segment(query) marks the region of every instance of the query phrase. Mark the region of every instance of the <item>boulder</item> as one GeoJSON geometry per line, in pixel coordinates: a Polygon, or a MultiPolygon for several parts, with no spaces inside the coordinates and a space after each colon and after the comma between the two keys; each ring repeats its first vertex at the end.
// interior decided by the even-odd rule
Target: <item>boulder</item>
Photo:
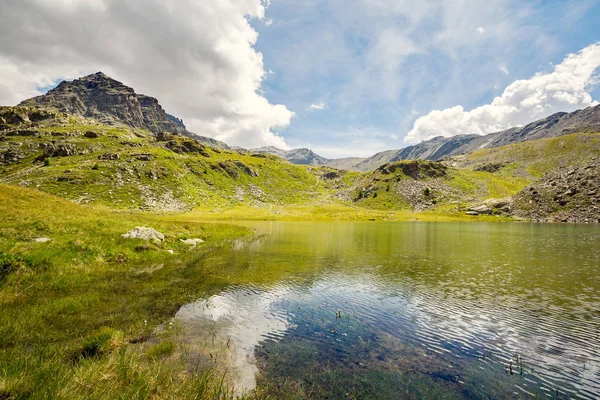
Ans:
{"type": "Polygon", "coordinates": [[[41,238],[37,238],[33,239],[34,242],[39,243],[47,243],[52,241],[52,239],[51,238],[43,237],[39,237],[41,238]]]}
{"type": "Polygon", "coordinates": [[[191,248],[195,248],[197,245],[197,244],[205,242],[201,239],[197,238],[194,239],[181,239],[179,240],[183,243],[191,246],[191,248]]]}
{"type": "Polygon", "coordinates": [[[488,215],[492,214],[492,209],[489,205],[483,204],[478,206],[473,206],[468,209],[468,211],[475,212],[479,214],[484,214],[488,215]]]}
{"type": "Polygon", "coordinates": [[[144,227],[135,227],[134,229],[121,236],[124,238],[128,238],[144,240],[149,241],[151,240],[155,242],[160,242],[164,240],[164,235],[152,228],[144,227]]]}
{"type": "Polygon", "coordinates": [[[116,160],[120,159],[120,155],[115,153],[108,153],[100,155],[98,157],[99,160],[116,160]]]}
{"type": "Polygon", "coordinates": [[[507,206],[510,206],[511,202],[510,198],[501,199],[493,198],[492,198],[485,201],[485,204],[490,206],[491,207],[501,209],[507,206]]]}
{"type": "Polygon", "coordinates": [[[87,138],[96,138],[100,137],[100,134],[96,132],[92,131],[88,131],[84,133],[84,136],[87,138]]]}

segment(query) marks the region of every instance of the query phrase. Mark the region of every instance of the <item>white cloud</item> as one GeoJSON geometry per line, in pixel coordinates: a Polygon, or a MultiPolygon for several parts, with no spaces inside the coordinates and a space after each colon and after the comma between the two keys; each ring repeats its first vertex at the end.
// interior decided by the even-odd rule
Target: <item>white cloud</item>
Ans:
{"type": "Polygon", "coordinates": [[[131,0],[97,0],[92,2],[83,0],[9,0],[0,2],[0,104],[12,105],[28,97],[39,94],[38,88],[66,78],[70,79],[100,70],[145,94],[157,97],[167,111],[184,119],[189,129],[201,135],[211,136],[231,144],[252,147],[270,144],[286,148],[283,138],[273,133],[272,129],[287,126],[294,114],[284,106],[270,104],[260,91],[265,72],[262,55],[254,49],[258,34],[249,23],[249,18],[264,19],[267,2],[256,0],[195,1],[131,0]]]}
{"type": "Polygon", "coordinates": [[[506,75],[510,74],[510,72],[506,64],[504,63],[502,63],[498,65],[498,69],[503,73],[506,75]]]}
{"type": "Polygon", "coordinates": [[[438,136],[450,137],[459,134],[484,134],[503,130],[513,126],[519,126],[550,115],[559,111],[572,111],[597,104],[589,93],[591,86],[598,83],[598,78],[595,72],[600,66],[600,42],[585,48],[578,53],[569,55],[550,73],[539,73],[526,80],[517,80],[507,87],[501,96],[495,98],[491,103],[466,112],[461,105],[442,110],[435,110],[415,121],[413,128],[404,141],[412,144],[438,136]]]}
{"type": "Polygon", "coordinates": [[[486,33],[485,32],[485,28],[481,27],[477,27],[479,28],[476,28],[475,32],[476,32],[480,34],[486,33]]]}
{"type": "Polygon", "coordinates": [[[325,109],[325,105],[322,101],[321,103],[311,104],[310,107],[312,109],[318,110],[322,110],[325,109]]]}

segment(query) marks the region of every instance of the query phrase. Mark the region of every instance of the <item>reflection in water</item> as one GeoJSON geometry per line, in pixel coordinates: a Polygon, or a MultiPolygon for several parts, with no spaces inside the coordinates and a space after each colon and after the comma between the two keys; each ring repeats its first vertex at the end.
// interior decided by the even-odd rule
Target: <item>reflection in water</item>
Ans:
{"type": "Polygon", "coordinates": [[[356,392],[359,397],[395,398],[401,390],[430,397],[487,398],[509,398],[527,396],[594,399],[600,397],[600,281],[600,231],[597,227],[513,224],[398,223],[275,223],[251,224],[266,235],[253,245],[217,252],[203,262],[219,265],[240,284],[220,294],[183,307],[177,315],[182,322],[205,321],[198,330],[214,326],[220,337],[234,343],[234,367],[243,374],[236,381],[239,388],[253,389],[257,375],[262,383],[275,382],[278,390],[285,390],[284,381],[293,381],[297,397],[310,384],[314,397],[334,397],[356,392]],[[415,387],[420,378],[426,384],[415,387]],[[439,392],[426,391],[439,386],[439,392]]]}
{"type": "Polygon", "coordinates": [[[278,340],[283,336],[289,324],[286,311],[271,308],[273,302],[284,297],[290,291],[284,288],[264,291],[248,286],[243,288],[235,289],[182,307],[177,313],[175,318],[184,323],[196,325],[203,329],[214,324],[218,325],[218,334],[221,340],[226,340],[228,348],[232,350],[231,358],[233,367],[235,371],[235,385],[238,390],[245,391],[254,389],[256,383],[255,376],[258,371],[255,364],[254,350],[263,340],[268,339],[278,340]]]}

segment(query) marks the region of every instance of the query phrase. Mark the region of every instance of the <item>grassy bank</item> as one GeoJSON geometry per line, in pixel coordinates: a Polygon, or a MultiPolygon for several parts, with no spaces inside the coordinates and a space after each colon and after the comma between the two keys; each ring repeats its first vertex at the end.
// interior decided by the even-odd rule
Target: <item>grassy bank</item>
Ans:
{"type": "Polygon", "coordinates": [[[58,198],[23,188],[0,185],[0,299],[0,399],[41,398],[161,398],[168,397],[211,398],[223,396],[226,390],[222,380],[210,367],[189,371],[185,349],[178,345],[176,329],[166,329],[162,337],[146,342],[157,326],[167,321],[182,304],[219,290],[226,284],[226,279],[220,272],[201,267],[194,261],[230,239],[250,236],[251,232],[243,228],[225,224],[173,223],[152,215],[118,213],[76,205],[58,198]],[[122,234],[139,225],[151,226],[166,235],[164,242],[157,244],[122,238],[122,234]],[[180,238],[200,238],[206,241],[192,251],[180,238]],[[34,239],[44,237],[53,240],[39,244],[34,239]]]}
{"type": "Polygon", "coordinates": [[[500,216],[489,216],[485,215],[473,216],[465,215],[466,203],[461,205],[456,204],[441,206],[431,211],[417,212],[405,210],[383,210],[354,207],[346,204],[329,202],[324,204],[310,205],[297,205],[282,207],[271,206],[267,207],[256,207],[236,206],[225,208],[198,208],[190,212],[182,214],[173,214],[164,218],[171,221],[193,221],[197,222],[206,221],[226,221],[234,223],[238,220],[270,220],[293,221],[421,221],[434,221],[438,222],[451,221],[511,221],[512,219],[500,216]]]}

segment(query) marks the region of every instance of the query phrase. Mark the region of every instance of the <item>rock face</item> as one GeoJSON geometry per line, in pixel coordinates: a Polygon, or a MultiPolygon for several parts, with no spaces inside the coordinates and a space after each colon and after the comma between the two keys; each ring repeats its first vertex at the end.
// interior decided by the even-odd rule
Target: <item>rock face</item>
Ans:
{"type": "Polygon", "coordinates": [[[581,166],[571,167],[552,172],[543,177],[522,191],[515,197],[513,215],[533,221],[556,222],[600,222],[600,159],[596,158],[581,166]]]}
{"type": "Polygon", "coordinates": [[[144,240],[149,241],[160,242],[164,240],[164,235],[152,228],[144,227],[135,227],[134,229],[121,236],[124,238],[130,238],[144,240]]]}
{"type": "Polygon", "coordinates": [[[440,163],[414,160],[410,161],[384,164],[376,170],[379,171],[384,175],[393,174],[397,172],[401,173],[413,179],[418,180],[426,178],[436,178],[446,176],[447,167],[440,163]]]}
{"type": "MultiPolygon", "coordinates": [[[[137,94],[132,88],[100,72],[94,74],[70,81],[64,81],[46,94],[23,101],[20,106],[38,107],[42,108],[39,115],[28,116],[32,121],[36,118],[46,118],[44,109],[53,109],[62,112],[95,119],[103,124],[110,125],[124,124],[133,128],[146,129],[156,134],[162,132],[178,133],[199,141],[208,146],[224,149],[230,149],[225,143],[211,138],[204,137],[188,131],[182,120],[172,115],[167,114],[155,98],[141,94],[137,94]]],[[[2,116],[0,116],[0,129],[2,125],[2,116]]],[[[7,116],[13,119],[20,116],[7,116]]]]}
{"type": "MultiPolygon", "coordinates": [[[[491,207],[487,205],[483,204],[484,205],[474,206],[469,208],[467,212],[476,213],[475,215],[482,214],[487,215],[491,215],[493,211],[491,207]]],[[[472,214],[467,214],[470,215],[474,215],[472,214]]]]}
{"type": "Polygon", "coordinates": [[[111,125],[122,123],[135,128],[143,128],[155,133],[162,131],[185,133],[186,128],[182,121],[166,113],[155,98],[135,93],[133,89],[99,72],[70,82],[64,81],[46,94],[22,102],[21,106],[34,106],[57,109],[62,112],[87,117],[93,118],[104,124],[111,125]]]}

